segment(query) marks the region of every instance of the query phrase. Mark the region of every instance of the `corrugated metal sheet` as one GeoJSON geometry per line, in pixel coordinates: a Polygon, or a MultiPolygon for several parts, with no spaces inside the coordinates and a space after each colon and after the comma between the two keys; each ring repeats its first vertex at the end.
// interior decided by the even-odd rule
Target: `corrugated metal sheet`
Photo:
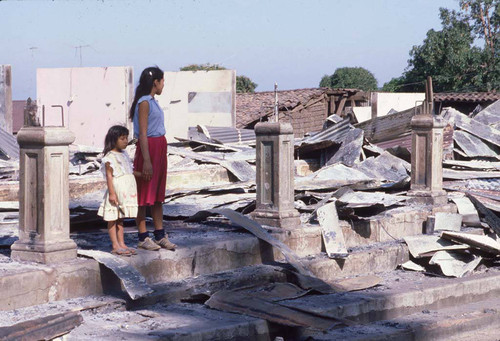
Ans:
{"type": "Polygon", "coordinates": [[[2,154],[3,158],[15,160],[19,160],[19,146],[16,139],[14,135],[11,134],[0,128],[0,154],[2,154]]]}
{"type": "Polygon", "coordinates": [[[253,129],[238,129],[230,127],[216,127],[210,126],[200,125],[196,127],[189,127],[188,132],[188,137],[191,139],[207,142],[217,143],[222,144],[241,144],[243,143],[248,144],[255,142],[256,138],[255,133],[253,129]]]}
{"type": "Polygon", "coordinates": [[[495,91],[488,92],[478,92],[456,93],[434,93],[434,101],[437,102],[453,101],[454,102],[473,102],[494,101],[500,99],[500,93],[495,91]]]}
{"type": "Polygon", "coordinates": [[[355,128],[350,124],[348,119],[346,119],[332,126],[313,135],[306,137],[299,141],[295,143],[296,146],[300,146],[308,144],[313,144],[318,143],[324,141],[332,141],[336,143],[341,143],[349,131],[355,128]]]}

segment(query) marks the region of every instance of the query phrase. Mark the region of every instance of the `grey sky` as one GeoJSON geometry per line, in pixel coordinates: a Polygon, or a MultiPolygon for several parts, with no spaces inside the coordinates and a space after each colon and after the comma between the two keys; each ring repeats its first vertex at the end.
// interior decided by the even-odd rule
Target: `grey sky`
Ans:
{"type": "Polygon", "coordinates": [[[350,1],[330,0],[278,0],[256,1],[249,0],[119,1],[50,1],[0,1],[0,64],[12,64],[13,82],[13,100],[36,96],[36,68],[51,67],[80,67],[80,49],[82,58],[82,66],[133,66],[137,76],[146,66],[157,65],[167,71],[175,71],[185,65],[193,63],[217,63],[237,71],[237,75],[246,75],[259,85],[257,91],[272,90],[275,80],[281,89],[317,87],[322,76],[333,73],[337,67],[360,66],[372,71],[380,86],[394,77],[400,76],[406,65],[412,45],[420,45],[429,29],[440,29],[439,7],[458,9],[458,0],[354,0],[350,1]]]}

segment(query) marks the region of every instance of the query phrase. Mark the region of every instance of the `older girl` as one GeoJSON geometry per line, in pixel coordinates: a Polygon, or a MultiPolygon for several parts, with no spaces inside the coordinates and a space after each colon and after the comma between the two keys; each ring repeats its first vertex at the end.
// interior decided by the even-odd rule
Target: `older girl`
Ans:
{"type": "Polygon", "coordinates": [[[156,250],[162,247],[173,251],[177,245],[170,242],[163,226],[163,213],[162,206],[165,196],[167,169],[167,142],[165,137],[164,114],[154,96],[161,95],[164,85],[163,71],[157,67],[148,67],[141,73],[139,84],[136,89],[134,100],[130,110],[130,115],[134,128],[134,137],[138,139],[137,147],[134,162],[134,169],[143,175],[137,179],[138,197],[138,212],[137,219],[139,242],[137,247],[149,250],[156,250]],[[151,206],[151,212],[155,229],[154,234],[154,241],[150,238],[146,229],[145,216],[147,206],[151,206]]]}

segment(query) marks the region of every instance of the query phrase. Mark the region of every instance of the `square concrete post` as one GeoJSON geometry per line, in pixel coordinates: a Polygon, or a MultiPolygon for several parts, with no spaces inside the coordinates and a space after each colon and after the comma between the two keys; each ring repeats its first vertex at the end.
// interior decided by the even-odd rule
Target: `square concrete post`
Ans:
{"type": "Polygon", "coordinates": [[[267,123],[259,123],[255,126],[256,140],[256,184],[257,188],[256,203],[256,209],[253,213],[254,219],[258,222],[265,225],[291,229],[301,227],[299,213],[294,207],[294,175],[293,160],[294,140],[293,129],[290,123],[267,123]]]}
{"type": "Polygon", "coordinates": [[[429,114],[421,114],[413,117],[411,121],[412,133],[411,174],[411,188],[407,195],[414,197],[409,202],[424,204],[437,205],[443,205],[447,203],[447,194],[442,188],[442,164],[443,142],[443,133],[444,123],[442,119],[429,114]]]}
{"type": "Polygon", "coordinates": [[[76,258],[76,243],[69,238],[69,163],[68,147],[75,139],[74,134],[65,127],[24,127],[17,133],[17,139],[20,146],[20,176],[19,205],[20,211],[19,240],[12,245],[11,258],[18,261],[28,261],[42,263],[56,263],[76,258]]]}
{"type": "Polygon", "coordinates": [[[11,74],[11,65],[0,65],[0,128],[1,128],[10,134],[12,134],[13,130],[13,110],[12,97],[11,74]]]}

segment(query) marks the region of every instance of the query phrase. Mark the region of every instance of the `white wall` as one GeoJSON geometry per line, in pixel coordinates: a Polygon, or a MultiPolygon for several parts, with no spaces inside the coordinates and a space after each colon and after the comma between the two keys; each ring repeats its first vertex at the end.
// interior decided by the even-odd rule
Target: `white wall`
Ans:
{"type": "Polygon", "coordinates": [[[425,93],[398,93],[376,92],[372,92],[371,99],[372,107],[376,104],[376,109],[377,117],[385,116],[392,109],[397,111],[401,111],[415,107],[416,105],[420,105],[425,98],[425,93]]]}
{"type": "Polygon", "coordinates": [[[162,94],[157,99],[165,114],[166,135],[169,142],[175,142],[174,137],[187,138],[188,127],[199,125],[235,127],[235,108],[236,74],[234,70],[217,70],[215,71],[191,71],[165,72],[165,87],[162,94]]]}
{"type": "Polygon", "coordinates": [[[38,114],[42,125],[42,106],[45,106],[45,126],[61,126],[61,109],[52,107],[52,105],[62,105],[64,113],[64,125],[70,129],[76,136],[75,144],[93,146],[101,148],[104,144],[104,139],[107,131],[112,125],[119,124],[126,125],[131,131],[132,137],[132,125],[128,119],[128,111],[133,99],[133,72],[132,67],[87,67],[83,68],[63,68],[37,69],[37,94],[38,114]]]}

